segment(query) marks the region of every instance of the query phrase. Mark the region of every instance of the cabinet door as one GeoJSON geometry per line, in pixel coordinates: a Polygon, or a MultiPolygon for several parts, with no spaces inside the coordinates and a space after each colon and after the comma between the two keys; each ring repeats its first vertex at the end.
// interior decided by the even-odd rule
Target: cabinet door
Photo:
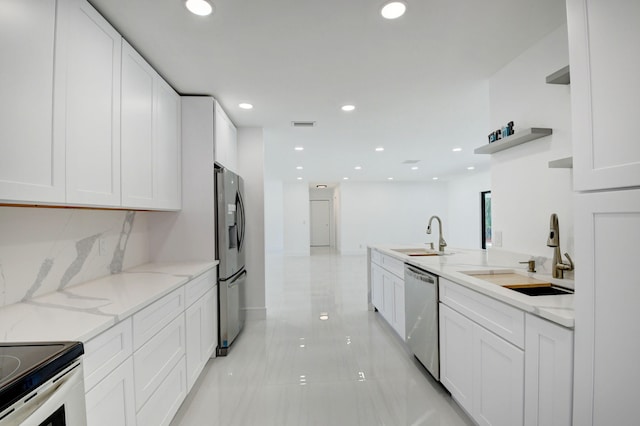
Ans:
{"type": "Polygon", "coordinates": [[[58,2],[58,17],[55,72],[54,137],[57,143],[66,143],[66,203],[85,205],[120,206],[120,82],[121,60],[121,37],[97,11],[84,0],[71,0],[58,2]]]}
{"type": "Polygon", "coordinates": [[[640,311],[637,304],[640,299],[640,286],[638,269],[640,232],[640,189],[576,195],[574,210],[576,214],[575,228],[576,268],[575,316],[576,320],[575,337],[574,402],[573,422],[577,425],[637,424],[637,405],[640,398],[640,370],[637,365],[640,354],[640,311]]]}
{"type": "Polygon", "coordinates": [[[640,146],[632,126],[640,115],[640,85],[634,83],[640,74],[640,49],[630,47],[640,38],[640,2],[625,0],[567,0],[571,77],[571,87],[574,151],[574,188],[579,191],[598,189],[640,186],[640,146]]]}
{"type": "Polygon", "coordinates": [[[382,268],[375,264],[371,264],[371,293],[372,303],[381,313],[384,308],[383,279],[383,275],[382,268]]]}
{"type": "Polygon", "coordinates": [[[179,210],[181,206],[181,150],[180,119],[180,96],[158,75],[155,81],[155,97],[154,128],[155,132],[153,153],[154,207],[161,209],[179,210]]]}
{"type": "Polygon", "coordinates": [[[524,352],[520,349],[478,325],[474,323],[473,334],[473,417],[480,425],[493,426],[514,426],[523,424],[524,417],[524,352]]]}
{"type": "Polygon", "coordinates": [[[403,341],[406,340],[405,329],[405,289],[404,282],[401,278],[394,277],[393,282],[393,320],[392,325],[403,341]]]}
{"type": "Polygon", "coordinates": [[[153,207],[154,199],[154,150],[153,143],[154,81],[156,73],[144,59],[125,41],[123,41],[122,68],[122,204],[126,207],[149,208],[153,207]]]}
{"type": "Polygon", "coordinates": [[[394,276],[387,271],[383,269],[383,307],[382,312],[383,316],[389,324],[393,324],[394,297],[394,276]]]}
{"type": "Polygon", "coordinates": [[[525,426],[572,426],[573,353],[573,331],[557,325],[527,313],[526,318],[525,365],[525,426]]]}
{"type": "Polygon", "coordinates": [[[186,310],[186,358],[187,380],[187,391],[190,391],[199,376],[212,353],[215,348],[215,343],[214,339],[217,340],[217,319],[214,319],[215,315],[215,308],[216,296],[214,295],[215,289],[212,289],[186,310]]]}
{"type": "Polygon", "coordinates": [[[225,167],[237,173],[237,131],[234,125],[221,107],[217,101],[215,107],[215,161],[225,167]]]}
{"type": "Polygon", "coordinates": [[[107,376],[86,394],[87,426],[110,426],[114,425],[131,426],[136,426],[136,420],[134,402],[133,371],[133,363],[131,358],[129,357],[117,368],[107,376]]]}
{"type": "Polygon", "coordinates": [[[472,413],[473,389],[472,371],[473,361],[473,322],[447,306],[441,303],[439,307],[440,373],[441,383],[450,391],[452,396],[468,413],[472,413]]]}
{"type": "Polygon", "coordinates": [[[2,54],[2,65],[0,71],[0,164],[0,201],[15,201],[65,203],[65,173],[64,140],[54,139],[52,134],[53,108],[54,37],[55,27],[55,0],[3,0],[0,4],[0,50],[2,54]]]}

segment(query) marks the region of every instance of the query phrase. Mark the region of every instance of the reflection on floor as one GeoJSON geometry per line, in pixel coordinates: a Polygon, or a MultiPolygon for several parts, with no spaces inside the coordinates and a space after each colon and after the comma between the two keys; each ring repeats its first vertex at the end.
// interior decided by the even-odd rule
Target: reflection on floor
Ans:
{"type": "Polygon", "coordinates": [[[446,392],[403,347],[392,330],[378,314],[367,310],[366,256],[339,256],[329,249],[318,248],[308,257],[267,257],[267,320],[249,322],[227,356],[210,360],[201,376],[171,425],[446,425],[468,425],[472,424],[446,392]],[[324,313],[329,319],[320,319],[324,313]]]}

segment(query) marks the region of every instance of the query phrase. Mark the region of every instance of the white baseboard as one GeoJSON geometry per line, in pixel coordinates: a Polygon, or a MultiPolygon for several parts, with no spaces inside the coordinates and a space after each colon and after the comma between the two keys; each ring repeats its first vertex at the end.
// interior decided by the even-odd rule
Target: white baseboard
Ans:
{"type": "Polygon", "coordinates": [[[266,307],[255,307],[253,308],[243,308],[243,309],[245,313],[245,317],[246,321],[249,321],[262,320],[266,319],[267,310],[266,307]]]}

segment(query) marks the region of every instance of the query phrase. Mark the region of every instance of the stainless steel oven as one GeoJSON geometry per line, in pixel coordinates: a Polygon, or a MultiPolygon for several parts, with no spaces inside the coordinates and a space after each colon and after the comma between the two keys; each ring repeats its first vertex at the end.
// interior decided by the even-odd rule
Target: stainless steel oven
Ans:
{"type": "Polygon", "coordinates": [[[83,345],[77,342],[57,342],[53,343],[0,343],[0,426],[16,425],[33,426],[86,426],[86,413],[82,359],[83,345]]]}

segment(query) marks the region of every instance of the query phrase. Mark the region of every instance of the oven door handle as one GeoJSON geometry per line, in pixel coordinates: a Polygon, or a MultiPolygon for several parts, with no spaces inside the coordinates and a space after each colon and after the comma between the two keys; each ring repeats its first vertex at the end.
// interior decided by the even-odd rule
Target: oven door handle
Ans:
{"type": "MultiPolygon", "coordinates": [[[[83,415],[85,405],[84,400],[83,371],[80,364],[78,364],[70,370],[69,370],[47,389],[32,399],[34,406],[26,414],[27,417],[22,420],[20,424],[29,425],[40,425],[52,415],[60,406],[70,404],[82,404],[82,409],[83,415]],[[72,400],[74,392],[79,392],[74,388],[80,384],[80,389],[82,398],[80,401],[72,400]]],[[[66,418],[67,425],[84,424],[86,423],[78,423],[78,419],[66,418]]],[[[65,416],[74,416],[78,408],[69,410],[66,406],[65,416]]]]}

